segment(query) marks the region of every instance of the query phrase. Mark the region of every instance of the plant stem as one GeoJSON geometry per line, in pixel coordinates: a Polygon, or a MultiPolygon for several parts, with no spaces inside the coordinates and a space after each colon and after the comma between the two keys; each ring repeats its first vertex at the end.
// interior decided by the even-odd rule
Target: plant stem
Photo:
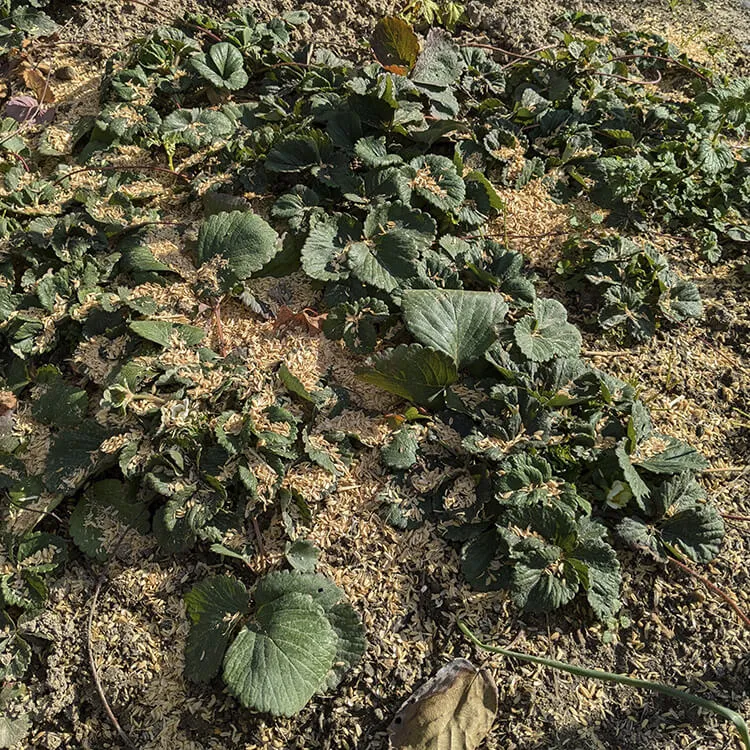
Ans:
{"type": "Polygon", "coordinates": [[[741,715],[725,706],[662,683],[630,677],[626,675],[591,669],[533,655],[513,651],[485,644],[478,639],[460,619],[457,624],[462,633],[479,648],[485,651],[567,672],[577,676],[630,686],[639,689],[651,690],[670,697],[685,701],[718,715],[732,722],[738,731],[745,750],[750,750],[750,732],[744,719],[741,715]]]}
{"type": "Polygon", "coordinates": [[[221,316],[221,304],[224,298],[222,297],[216,300],[212,306],[218,341],[219,341],[220,353],[222,357],[226,357],[229,352],[224,334],[221,316]]]}
{"type": "Polygon", "coordinates": [[[707,587],[712,592],[718,596],[730,606],[740,619],[746,628],[750,629],[750,618],[741,610],[739,606],[730,596],[704,576],[674,557],[667,557],[668,563],[676,566],[689,575],[697,579],[707,587]]]}

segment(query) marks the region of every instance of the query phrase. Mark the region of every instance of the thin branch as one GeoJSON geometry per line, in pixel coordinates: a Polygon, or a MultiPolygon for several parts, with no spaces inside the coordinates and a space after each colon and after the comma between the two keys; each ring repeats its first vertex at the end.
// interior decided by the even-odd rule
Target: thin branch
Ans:
{"type": "Polygon", "coordinates": [[[684,572],[700,581],[712,592],[719,597],[730,606],[740,619],[746,628],[750,629],[750,619],[730,596],[704,576],[691,568],[682,562],[673,557],[667,557],[668,563],[676,566],[684,572]]]}
{"type": "Polygon", "coordinates": [[[633,59],[651,59],[674,64],[692,73],[707,82],[711,84],[711,79],[693,68],[673,58],[648,54],[627,54],[610,58],[609,62],[633,59]]]}
{"type": "Polygon", "coordinates": [[[225,338],[221,316],[221,304],[223,300],[222,296],[213,303],[212,307],[217,337],[219,341],[220,353],[222,357],[226,357],[229,352],[228,346],[225,338]]]}
{"type": "Polygon", "coordinates": [[[726,514],[722,513],[721,515],[724,519],[733,521],[746,522],[750,522],[750,516],[739,515],[731,514],[726,514]]]}
{"type": "MultiPolygon", "coordinates": [[[[106,577],[107,571],[105,566],[99,575],[92,600],[87,621],[87,647],[90,667],[94,683],[105,711],[111,723],[126,746],[135,750],[136,747],[127,734],[122,728],[113,712],[107,699],[99,677],[93,650],[92,637],[92,626],[98,600],[102,585],[106,577]]],[[[114,556],[130,528],[126,525],[115,544],[111,555],[114,556]]]]}
{"type": "Polygon", "coordinates": [[[144,170],[157,172],[171,175],[179,178],[189,183],[190,178],[180,173],[170,169],[153,165],[109,165],[105,166],[89,166],[74,170],[63,175],[52,184],[53,187],[61,183],[66,179],[77,174],[92,171],[139,171],[144,170]]]}
{"type": "Polygon", "coordinates": [[[550,45],[533,50],[529,53],[519,53],[508,50],[489,44],[474,42],[470,42],[463,46],[489,50],[497,52],[512,58],[527,60],[544,63],[549,65],[551,62],[538,57],[532,56],[536,53],[556,47],[558,45],[550,45]]]}
{"type": "Polygon", "coordinates": [[[626,356],[632,353],[630,350],[581,350],[581,354],[584,356],[593,357],[597,356],[618,357],[626,356]]]}
{"type": "Polygon", "coordinates": [[[639,79],[634,79],[627,76],[612,73],[608,73],[596,70],[592,70],[588,71],[585,71],[593,75],[603,76],[623,81],[631,84],[644,85],[656,85],[662,81],[662,76],[661,71],[657,71],[657,78],[653,80],[639,79]]]}

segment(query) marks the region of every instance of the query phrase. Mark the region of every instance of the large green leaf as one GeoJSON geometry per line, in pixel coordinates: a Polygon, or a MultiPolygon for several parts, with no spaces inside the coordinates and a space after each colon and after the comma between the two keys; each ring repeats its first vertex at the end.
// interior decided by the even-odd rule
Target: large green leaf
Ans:
{"type": "Polygon", "coordinates": [[[459,290],[428,289],[406,291],[403,296],[403,314],[408,328],[421,343],[448,354],[459,368],[481,357],[497,337],[496,327],[503,320],[508,308],[501,295],[490,292],[478,292],[459,290]]]}
{"type": "Polygon", "coordinates": [[[192,622],[186,645],[185,656],[185,670],[188,677],[196,682],[207,682],[218,675],[231,634],[248,610],[249,598],[247,590],[242,583],[228,576],[213,576],[194,586],[185,597],[187,610],[192,622]]]}
{"type": "Polygon", "coordinates": [[[70,427],[77,426],[85,418],[88,407],[88,397],[86,391],[64,382],[61,378],[55,378],[49,382],[40,385],[40,392],[31,409],[32,415],[35,419],[43,423],[57,427],[70,427]]]}
{"type": "Polygon", "coordinates": [[[713,506],[705,504],[686,508],[665,519],[660,525],[661,539],[668,548],[676,548],[696,562],[710,562],[719,554],[725,531],[723,519],[717,510],[713,506]]]}
{"type": "Polygon", "coordinates": [[[248,82],[248,76],[244,68],[243,54],[234,46],[226,42],[221,42],[211,46],[207,56],[202,54],[193,56],[190,61],[194,69],[204,78],[217,88],[231,90],[242,89],[248,82]]]}
{"type": "Polygon", "coordinates": [[[361,237],[362,224],[350,215],[341,215],[337,217],[329,217],[315,225],[308,235],[301,253],[303,270],[312,278],[325,281],[347,278],[349,274],[349,268],[346,262],[351,245],[361,237]]]}
{"type": "Polygon", "coordinates": [[[427,214],[398,203],[377,205],[368,215],[364,224],[364,240],[353,243],[349,251],[348,262],[354,274],[362,281],[389,292],[400,287],[418,275],[416,260],[420,251],[429,247],[435,239],[436,227],[434,220],[427,214]]]}
{"type": "Polygon", "coordinates": [[[225,138],[231,134],[233,129],[232,121],[224,114],[216,111],[197,108],[176,110],[166,117],[162,123],[161,128],[162,135],[167,139],[186,144],[194,150],[211,144],[215,141],[225,138]]]}
{"type": "Polygon", "coordinates": [[[452,358],[442,352],[415,344],[399,346],[376,359],[372,369],[358,372],[358,376],[363,380],[419,404],[436,406],[442,401],[445,388],[457,380],[457,370],[452,358]]]}
{"type": "Polygon", "coordinates": [[[637,463],[638,467],[655,474],[678,474],[684,471],[700,471],[706,468],[708,464],[705,458],[693,447],[675,438],[668,438],[669,446],[662,451],[637,463]]]}
{"type": "Polygon", "coordinates": [[[578,356],[582,341],[581,334],[575,326],[567,322],[567,313],[563,305],[556,300],[539,298],[534,300],[532,314],[522,318],[514,327],[514,336],[516,343],[523,354],[533,362],[545,362],[556,356],[567,357],[578,356]]]}
{"type": "Polygon", "coordinates": [[[621,605],[619,596],[621,583],[620,566],[615,550],[607,543],[599,539],[592,539],[577,547],[571,555],[570,562],[575,568],[583,584],[589,603],[597,617],[601,620],[606,620],[614,615],[619,609],[621,605]]]}
{"type": "Polygon", "coordinates": [[[428,32],[422,52],[417,60],[411,77],[416,83],[434,87],[448,87],[455,83],[464,69],[465,64],[458,46],[453,40],[451,35],[443,29],[433,28],[428,32]]]}
{"type": "Polygon", "coordinates": [[[375,57],[383,66],[403,68],[405,72],[412,68],[419,54],[420,48],[419,41],[411,26],[401,18],[393,16],[388,16],[379,20],[375,27],[370,42],[375,57]]]}
{"type": "Polygon", "coordinates": [[[343,591],[329,579],[320,574],[291,571],[276,571],[268,574],[262,578],[255,589],[254,596],[256,607],[261,607],[291,593],[304,594],[308,595],[327,612],[343,597],[343,591]]]}
{"type": "Polygon", "coordinates": [[[278,234],[265,220],[251,212],[233,211],[213,215],[204,222],[199,230],[197,254],[199,264],[204,264],[215,258],[221,259],[218,275],[221,281],[227,286],[231,286],[242,280],[249,278],[253,272],[258,271],[275,256],[281,247],[278,234]]]}
{"type": "Polygon", "coordinates": [[[517,562],[512,577],[512,598],[517,605],[531,612],[549,612],[566,604],[574,598],[580,586],[579,577],[574,569],[563,561],[563,552],[558,546],[546,543],[536,538],[528,538],[520,541],[513,549],[512,553],[517,562]]]}
{"type": "Polygon", "coordinates": [[[224,679],[229,689],[246,707],[276,715],[290,716],[300,711],[323,683],[336,658],[338,638],[323,609],[309,594],[288,593],[262,606],[256,612],[256,624],[243,628],[228,650],[224,662],[224,679]]]}

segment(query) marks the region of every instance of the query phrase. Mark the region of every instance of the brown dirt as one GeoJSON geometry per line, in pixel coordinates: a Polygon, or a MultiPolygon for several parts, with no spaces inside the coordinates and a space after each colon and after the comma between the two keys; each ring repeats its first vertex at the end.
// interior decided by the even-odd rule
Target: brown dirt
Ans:
{"type": "MultiPolygon", "coordinates": [[[[683,574],[638,557],[624,559],[624,611],[632,622],[606,638],[601,626],[587,621],[584,609],[544,618],[518,613],[502,594],[476,594],[460,581],[456,551],[443,542],[429,523],[411,532],[395,532],[377,516],[377,492],[392,490],[379,467],[378,452],[387,428],[363,409],[346,413],[351,421],[364,420],[372,427],[371,445],[341,480],[336,495],[318,497],[310,537],[323,549],[322,570],[336,579],[365,620],[371,645],[362,663],[337,693],[316,700],[296,718],[272,720],[243,710],[217,686],[196,687],[182,678],[182,654],[188,626],[182,595],[211,571],[215,558],[165,559],[147,547],[127,550],[110,567],[91,635],[101,679],[115,713],[140,750],[208,750],[269,748],[386,750],[386,726],[403,699],[452,656],[473,654],[456,632],[455,618],[461,616],[488,640],[521,650],[680,685],[750,714],[749,636],[728,608],[683,574]]],[[[661,335],[648,345],[613,353],[608,342],[589,337],[585,348],[611,352],[590,357],[598,366],[640,385],[659,429],[692,442],[712,461],[703,481],[723,512],[750,515],[750,416],[750,363],[746,355],[750,316],[747,289],[742,287],[741,259],[708,269],[686,258],[679,268],[701,285],[707,312],[704,320],[661,335]]],[[[726,724],[666,700],[494,658],[487,660],[500,687],[500,712],[484,750],[620,749],[709,750],[739,747],[726,724]]],[[[85,621],[98,572],[81,563],[52,588],[50,607],[37,624],[39,639],[49,639],[47,666],[39,665],[27,701],[37,720],[26,748],[115,748],[120,746],[93,687],[86,656],[85,621]]],[[[188,10],[223,10],[227,4],[175,0],[159,3],[157,12],[140,4],[93,0],[82,6],[58,9],[68,18],[62,39],[85,46],[65,50],[89,59],[70,86],[69,106],[85,108],[96,73],[96,60],[169,15],[188,10]]],[[[632,2],[628,7],[604,0],[584,6],[617,18],[689,38],[706,54],[719,39],[735,61],[750,53],[750,9],[738,2],[683,2],[672,12],[667,2],[632,2]]],[[[301,6],[311,13],[310,27],[302,30],[321,44],[355,50],[379,15],[394,10],[394,3],[339,0],[326,4],[263,1],[261,7],[276,12],[301,6]]],[[[470,4],[472,13],[491,41],[517,48],[543,44],[551,17],[579,2],[499,2],[470,4]]],[[[722,555],[704,571],[750,611],[750,526],[731,522],[722,555]]],[[[545,244],[543,263],[525,238],[517,242],[543,275],[564,236],[545,244]]],[[[285,540],[273,526],[266,541],[270,561],[279,560],[285,540]]],[[[182,261],[170,238],[153,238],[167,246],[177,267],[182,261]]],[[[252,571],[236,571],[251,583],[252,571]]],[[[431,477],[415,476],[415,483],[429,482],[431,477]]],[[[558,229],[554,208],[549,221],[558,229]]]]}

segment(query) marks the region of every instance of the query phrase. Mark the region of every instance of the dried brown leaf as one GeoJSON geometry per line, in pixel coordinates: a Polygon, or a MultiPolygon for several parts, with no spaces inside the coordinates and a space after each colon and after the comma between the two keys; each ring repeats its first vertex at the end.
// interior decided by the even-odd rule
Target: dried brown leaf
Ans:
{"type": "Polygon", "coordinates": [[[401,706],[389,728],[390,743],[393,750],[475,750],[490,731],[496,715],[498,704],[498,696],[496,684],[487,670],[477,668],[466,659],[456,659],[440,669],[437,674],[423,685],[401,706]]]}

